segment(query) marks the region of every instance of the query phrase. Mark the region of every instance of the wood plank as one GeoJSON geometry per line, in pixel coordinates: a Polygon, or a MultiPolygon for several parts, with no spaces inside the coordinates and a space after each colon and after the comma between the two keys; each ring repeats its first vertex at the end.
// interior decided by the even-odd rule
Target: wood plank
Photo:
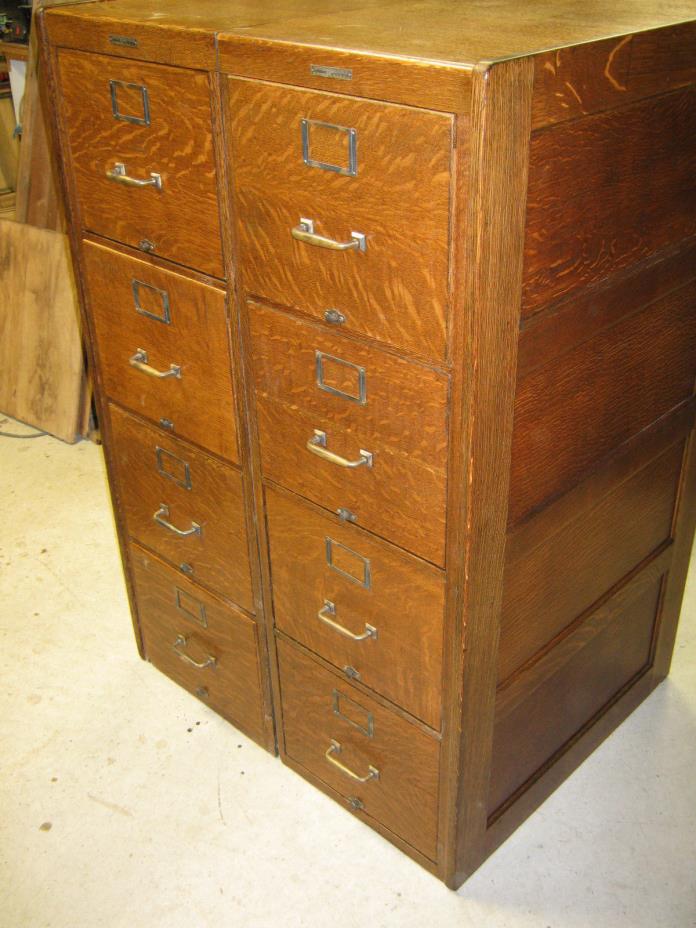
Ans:
{"type": "Polygon", "coordinates": [[[464,540],[456,530],[450,534],[448,598],[450,633],[458,634],[465,623],[463,644],[457,636],[451,639],[456,658],[449,666],[448,694],[451,717],[444,723],[452,746],[444,760],[456,785],[442,784],[451,801],[450,848],[442,870],[447,884],[456,887],[483,860],[496,681],[495,670],[501,607],[513,415],[513,399],[520,310],[520,289],[533,71],[531,62],[520,60],[475,71],[471,113],[472,139],[468,197],[458,202],[465,230],[457,260],[465,331],[460,343],[462,372],[457,389],[461,419],[455,417],[452,442],[459,452],[450,469],[450,484],[460,484],[450,503],[453,512],[463,512],[464,540]]]}
{"type": "Polygon", "coordinates": [[[509,520],[511,526],[571,488],[617,448],[691,396],[696,374],[696,329],[694,322],[696,291],[689,284],[659,300],[637,314],[629,316],[528,375],[518,385],[516,399],[509,520]]]}
{"type": "Polygon", "coordinates": [[[80,405],[83,377],[83,357],[67,237],[60,233],[3,220],[0,224],[0,409],[5,413],[69,442],[75,442],[79,436],[80,405]]]}
{"type": "Polygon", "coordinates": [[[661,545],[669,541],[683,455],[683,441],[673,446],[601,497],[577,509],[574,517],[557,532],[548,534],[541,545],[508,561],[506,568],[498,678],[504,680],[542,648],[661,545]]]}
{"type": "Polygon", "coordinates": [[[604,278],[696,233],[696,85],[682,89],[609,112],[574,120],[534,133],[531,144],[523,294],[523,317],[531,316],[550,302],[604,278]]]}
{"type": "Polygon", "coordinates": [[[646,578],[639,574],[637,580],[599,609],[527,671],[515,678],[510,686],[500,690],[497,702],[491,785],[488,807],[490,815],[546,763],[627,684],[649,666],[652,638],[659,607],[663,573],[654,577],[655,570],[646,567],[646,578]]]}
{"type": "MultiPolygon", "coordinates": [[[[17,221],[56,231],[65,231],[65,218],[60,183],[51,149],[53,141],[51,134],[50,106],[47,84],[41,77],[42,66],[39,59],[38,30],[33,27],[30,39],[25,88],[22,105],[22,138],[18,168],[16,214],[17,221]]],[[[33,0],[34,9],[38,8],[38,0],[33,0]]]]}
{"type": "Polygon", "coordinates": [[[535,75],[533,109],[533,129],[628,104],[639,98],[669,91],[696,81],[696,62],[693,51],[696,41],[696,22],[685,23],[632,35],[620,35],[597,42],[560,48],[537,56],[535,60],[535,75]]]}

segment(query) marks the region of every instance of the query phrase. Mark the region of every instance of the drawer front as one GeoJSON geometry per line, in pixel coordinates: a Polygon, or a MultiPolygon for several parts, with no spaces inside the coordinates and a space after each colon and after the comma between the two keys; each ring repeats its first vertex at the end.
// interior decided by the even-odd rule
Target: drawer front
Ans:
{"type": "Polygon", "coordinates": [[[147,658],[159,669],[257,741],[264,742],[263,707],[256,625],[254,621],[187,580],[178,572],[136,545],[131,545],[131,560],[138,612],[147,658]]]}
{"type": "Polygon", "coordinates": [[[231,143],[244,284],[246,292],[323,317],[331,309],[346,317],[342,326],[430,359],[445,357],[447,328],[450,173],[453,121],[450,116],[401,106],[230,78],[231,143]],[[350,246],[346,251],[328,247],[317,236],[350,246]],[[301,234],[312,228],[314,237],[301,234]]]}
{"type": "Polygon", "coordinates": [[[359,680],[434,728],[440,726],[444,595],[444,574],[436,568],[374,538],[363,530],[320,512],[283,492],[266,488],[266,505],[271,554],[275,622],[277,627],[342,670],[359,673],[359,680]]]}
{"type": "Polygon", "coordinates": [[[224,292],[93,243],[85,242],[83,246],[90,306],[93,319],[104,387],[108,396],[143,416],[166,425],[173,433],[203,446],[225,458],[238,462],[237,439],[224,292]]]}
{"type": "Polygon", "coordinates": [[[200,269],[216,277],[224,277],[222,257],[208,77],[204,73],[62,49],[58,52],[63,112],[77,187],[83,228],[136,247],[151,242],[150,251],[178,263],[200,269]],[[129,180],[150,182],[144,186],[129,184],[129,180]]]}
{"type": "Polygon", "coordinates": [[[252,351],[263,471],[266,477],[331,510],[349,509],[359,525],[437,564],[444,564],[448,377],[429,368],[353,342],[298,321],[289,315],[251,304],[252,351]]]}
{"type": "Polygon", "coordinates": [[[252,613],[254,609],[244,512],[242,481],[238,470],[215,459],[114,407],[110,407],[113,438],[111,450],[115,466],[118,494],[128,534],[172,563],[194,579],[227,597],[252,613]]]}
{"type": "Polygon", "coordinates": [[[278,650],[285,745],[288,756],[341,794],[353,809],[361,810],[432,860],[436,859],[437,841],[439,744],[437,740],[336,677],[285,641],[279,640],[278,650]]]}

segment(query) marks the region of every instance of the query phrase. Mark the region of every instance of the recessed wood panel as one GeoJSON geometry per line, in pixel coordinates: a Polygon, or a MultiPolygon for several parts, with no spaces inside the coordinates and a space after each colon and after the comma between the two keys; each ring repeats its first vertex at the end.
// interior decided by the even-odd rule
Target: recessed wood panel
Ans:
{"type": "Polygon", "coordinates": [[[444,573],[361,530],[271,487],[265,489],[273,584],[273,601],[276,626],[342,670],[348,665],[358,672],[362,682],[436,729],[440,724],[444,597],[444,573]],[[327,617],[353,635],[364,635],[368,626],[374,633],[355,642],[317,617],[322,608],[327,617]],[[326,613],[327,601],[334,605],[334,614],[326,613]]]}
{"type": "Polygon", "coordinates": [[[498,691],[489,801],[489,812],[493,812],[532,776],[637,674],[648,665],[654,623],[656,618],[662,582],[659,576],[646,585],[636,584],[638,594],[618,596],[596,612],[538,663],[517,678],[510,687],[498,691]]]}
{"type": "Polygon", "coordinates": [[[224,278],[222,259],[208,76],[204,73],[66,50],[61,50],[58,55],[62,98],[62,113],[67,132],[83,228],[138,248],[143,240],[152,243],[152,253],[178,263],[200,269],[215,277],[224,278]],[[106,177],[120,163],[130,178],[148,181],[153,172],[161,176],[161,188],[127,186],[106,177]]]}
{"type": "Polygon", "coordinates": [[[344,329],[364,334],[428,358],[441,359],[445,356],[448,308],[450,167],[453,121],[451,117],[417,109],[230,78],[230,138],[243,286],[248,293],[322,317],[333,308],[345,316],[344,329]],[[349,244],[355,231],[365,236],[365,250],[337,251],[296,240],[292,234],[302,219],[313,220],[315,234],[349,244]],[[348,132],[354,132],[354,162],[347,156],[348,132]],[[332,128],[315,132],[316,124],[329,124],[332,128]],[[309,142],[303,149],[303,119],[309,142]]]}
{"type": "Polygon", "coordinates": [[[91,242],[83,244],[90,304],[105,391],[110,398],[157,423],[164,418],[173,433],[196,443],[227,459],[238,462],[237,438],[224,292],[91,242]],[[180,369],[179,376],[161,379],[132,365],[130,361],[141,348],[147,354],[147,366],[163,373],[170,371],[172,364],[180,369]]]}
{"type": "Polygon", "coordinates": [[[127,532],[134,539],[152,549],[193,579],[221,594],[251,612],[255,611],[251,580],[243,500],[242,478],[238,470],[151,426],[114,406],[109,406],[113,438],[111,449],[115,468],[117,489],[127,532]]]}
{"type": "Polygon", "coordinates": [[[287,754],[346,798],[352,808],[362,810],[432,860],[436,859],[439,742],[435,739],[323,668],[286,641],[278,640],[278,650],[284,733],[287,754]],[[342,764],[358,777],[367,777],[372,769],[379,775],[361,783],[334,763],[342,764]],[[333,742],[341,747],[339,752],[328,754],[333,742]]]}
{"type": "Polygon", "coordinates": [[[690,284],[658,300],[638,313],[629,315],[519,380],[515,405],[509,521],[511,525],[574,485],[608,454],[692,395],[696,373],[696,292],[690,284]]]}
{"type": "Polygon", "coordinates": [[[692,87],[656,97],[606,113],[572,121],[534,133],[531,140],[523,293],[523,316],[529,316],[553,300],[600,280],[696,233],[696,89],[692,87]]]}
{"type": "Polygon", "coordinates": [[[260,743],[264,743],[263,712],[256,623],[189,580],[135,544],[130,546],[138,614],[145,646],[146,657],[163,672],[260,743]]]}
{"type": "Polygon", "coordinates": [[[683,442],[678,442],[606,494],[585,503],[570,520],[545,536],[544,540],[530,551],[516,551],[514,559],[508,559],[505,575],[498,673],[499,680],[503,680],[544,646],[670,537],[683,454],[683,442]]]}

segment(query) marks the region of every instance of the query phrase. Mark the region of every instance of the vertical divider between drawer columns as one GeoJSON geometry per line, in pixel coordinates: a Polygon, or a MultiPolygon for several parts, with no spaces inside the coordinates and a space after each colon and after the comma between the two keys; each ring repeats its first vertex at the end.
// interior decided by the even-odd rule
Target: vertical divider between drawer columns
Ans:
{"type": "Polygon", "coordinates": [[[500,622],[519,325],[529,142],[530,138],[533,67],[532,59],[518,59],[493,64],[482,62],[473,71],[469,151],[458,138],[453,247],[454,266],[451,344],[453,371],[448,496],[446,635],[443,732],[440,784],[440,876],[455,888],[484,860],[496,685],[496,666],[500,622]]]}
{"type": "Polygon", "coordinates": [[[226,297],[233,381],[237,408],[239,444],[251,569],[259,631],[259,644],[265,719],[269,749],[276,751],[282,738],[282,726],[279,719],[279,687],[273,621],[269,557],[252,380],[249,365],[249,338],[244,297],[239,278],[238,248],[235,228],[231,176],[235,166],[230,163],[227,139],[229,129],[227,116],[229,104],[226,77],[218,72],[210,74],[214,134],[218,175],[218,190],[224,263],[228,283],[226,297]]]}
{"type": "Polygon", "coordinates": [[[96,341],[89,309],[89,298],[85,286],[86,273],[82,256],[81,227],[78,201],[67,136],[61,115],[63,111],[58,74],[57,50],[50,45],[44,22],[45,9],[37,11],[34,22],[38,32],[41,65],[43,78],[47,83],[50,109],[46,122],[49,127],[51,146],[59,176],[57,186],[63,196],[75,283],[80,311],[80,321],[83,333],[87,334],[82,343],[87,356],[88,372],[94,387],[93,393],[102,437],[108,482],[114,510],[117,538],[123,565],[127,592],[138,651],[142,659],[146,657],[132,578],[131,556],[126,534],[122,505],[117,489],[114,464],[111,452],[111,425],[103,389],[102,376],[95,348],[96,341]]]}

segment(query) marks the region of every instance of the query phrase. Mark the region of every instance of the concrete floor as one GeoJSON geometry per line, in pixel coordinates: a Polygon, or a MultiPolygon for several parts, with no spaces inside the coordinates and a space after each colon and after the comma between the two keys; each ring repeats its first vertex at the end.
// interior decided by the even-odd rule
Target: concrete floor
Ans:
{"type": "MultiPolygon", "coordinates": [[[[100,448],[85,442],[71,447],[47,437],[19,440],[0,437],[0,778],[0,927],[5,928],[194,928],[326,926],[330,928],[440,928],[444,926],[487,928],[693,928],[696,924],[696,594],[693,570],[671,677],[456,894],[452,892],[136,656],[108,502],[100,448]]],[[[30,429],[0,417],[0,430],[27,433],[30,429]]]]}

